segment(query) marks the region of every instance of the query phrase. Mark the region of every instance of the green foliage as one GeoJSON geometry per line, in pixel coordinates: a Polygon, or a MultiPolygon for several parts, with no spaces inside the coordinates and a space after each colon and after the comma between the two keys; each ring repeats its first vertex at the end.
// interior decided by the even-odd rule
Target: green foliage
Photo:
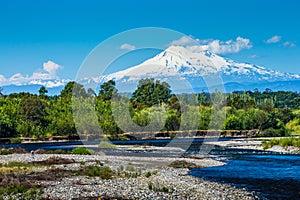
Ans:
{"type": "Polygon", "coordinates": [[[85,167],[76,172],[77,175],[83,175],[91,177],[99,177],[103,179],[111,179],[113,175],[113,172],[110,167],[106,166],[95,166],[92,165],[85,167]]]}
{"type": "Polygon", "coordinates": [[[4,155],[13,154],[14,152],[14,150],[12,149],[0,149],[0,155],[4,155]]]}
{"type": "Polygon", "coordinates": [[[47,97],[48,90],[43,86],[41,86],[39,90],[39,97],[43,98],[47,97]]]}
{"type": "Polygon", "coordinates": [[[14,167],[19,168],[23,167],[28,168],[35,166],[39,166],[39,164],[33,163],[28,163],[22,162],[12,161],[7,163],[1,164],[0,165],[1,167],[14,168],[14,167]]]}
{"type": "Polygon", "coordinates": [[[13,138],[10,140],[12,144],[18,144],[22,142],[22,139],[18,137],[17,138],[13,138]]]}
{"type": "Polygon", "coordinates": [[[153,174],[149,171],[145,173],[145,177],[148,178],[153,174]]]}
{"type": "Polygon", "coordinates": [[[76,148],[72,150],[72,154],[83,155],[90,155],[94,154],[94,151],[88,149],[84,147],[76,147],[76,148]]]}
{"type": "Polygon", "coordinates": [[[271,128],[267,128],[269,129],[266,129],[259,134],[259,136],[264,137],[273,137],[288,136],[288,133],[286,129],[285,128],[277,129],[271,128]]]}
{"type": "MultiPolygon", "coordinates": [[[[6,187],[0,187],[0,199],[4,199],[5,196],[10,196],[15,195],[20,193],[25,194],[28,190],[29,192],[30,193],[25,195],[23,199],[31,199],[27,197],[31,197],[34,196],[32,191],[37,189],[31,189],[33,190],[29,191],[30,190],[29,186],[22,184],[20,185],[16,185],[18,186],[13,185],[9,185],[6,187]]],[[[40,193],[39,191],[38,194],[40,193]]]]}
{"type": "Polygon", "coordinates": [[[100,86],[99,97],[102,101],[108,101],[112,100],[112,98],[117,96],[117,89],[115,87],[115,82],[114,80],[110,80],[104,83],[100,86]]]}
{"type": "Polygon", "coordinates": [[[126,170],[128,171],[132,171],[131,172],[135,171],[135,167],[132,165],[128,165],[127,167],[126,165],[126,170]]]}
{"type": "Polygon", "coordinates": [[[117,148],[117,146],[107,141],[101,141],[99,145],[97,146],[100,148],[113,149],[117,148]]]}
{"type": "Polygon", "coordinates": [[[157,182],[155,183],[149,182],[148,185],[148,189],[151,190],[155,191],[156,192],[172,193],[173,192],[168,186],[162,185],[161,184],[157,182]]]}
{"type": "Polygon", "coordinates": [[[84,86],[73,81],[68,83],[67,84],[61,92],[60,97],[68,101],[70,101],[72,97],[80,98],[81,97],[87,97],[87,94],[84,88],[84,86]]]}
{"type": "Polygon", "coordinates": [[[294,146],[295,147],[300,147],[300,138],[283,138],[281,139],[273,139],[269,141],[264,140],[262,143],[263,148],[266,149],[273,147],[273,146],[278,145],[282,147],[294,146]]]}
{"type": "Polygon", "coordinates": [[[167,166],[175,168],[200,168],[200,166],[195,165],[197,164],[192,163],[182,160],[177,160],[172,162],[167,166]]]}
{"type": "Polygon", "coordinates": [[[300,120],[299,118],[295,118],[297,119],[294,119],[287,123],[286,126],[287,129],[291,131],[290,132],[291,135],[296,134],[300,134],[300,120]]]}
{"type": "Polygon", "coordinates": [[[241,130],[242,128],[242,123],[240,118],[234,115],[231,115],[227,117],[225,122],[224,129],[227,130],[241,130]]]}
{"type": "Polygon", "coordinates": [[[44,103],[38,98],[36,97],[32,97],[34,98],[23,98],[20,104],[20,115],[23,120],[28,122],[36,126],[40,125],[41,126],[45,126],[46,124],[45,115],[46,117],[45,107],[44,103]]]}
{"type": "MultiPolygon", "coordinates": [[[[165,82],[152,79],[142,79],[130,99],[126,95],[122,96],[118,94],[113,80],[103,83],[97,93],[89,88],[87,92],[83,86],[75,82],[69,82],[61,92],[59,96],[47,96],[47,90],[43,86],[38,90],[39,95],[22,92],[8,95],[0,95],[0,136],[5,142],[9,138],[29,137],[42,140],[48,137],[57,136],[72,136],[78,134],[91,138],[98,138],[103,132],[110,139],[125,139],[120,136],[123,132],[131,132],[134,123],[139,131],[172,131],[198,129],[198,130],[219,129],[246,130],[259,129],[262,136],[281,136],[300,133],[300,110],[300,97],[299,93],[282,91],[274,92],[268,89],[262,92],[256,91],[234,92],[226,95],[220,92],[192,94],[172,94],[170,86],[165,82]],[[120,99],[126,103],[126,112],[120,108],[120,113],[112,113],[112,106],[117,105],[120,99]],[[115,121],[119,116],[120,122],[115,121]],[[129,117],[123,117],[127,113],[129,117]]],[[[20,139],[11,139],[12,142],[20,142],[20,139]]]]}
{"type": "Polygon", "coordinates": [[[131,99],[130,99],[133,105],[133,107],[139,110],[142,108],[146,107],[150,107],[156,105],[160,105],[163,103],[168,103],[169,100],[171,96],[171,91],[169,83],[163,82],[162,83],[158,80],[156,80],[147,78],[139,81],[137,89],[133,92],[131,99]]]}
{"type": "Polygon", "coordinates": [[[175,131],[179,130],[180,126],[181,119],[181,115],[179,111],[173,109],[169,109],[171,110],[168,110],[168,112],[165,125],[165,129],[169,131],[175,131]]]}

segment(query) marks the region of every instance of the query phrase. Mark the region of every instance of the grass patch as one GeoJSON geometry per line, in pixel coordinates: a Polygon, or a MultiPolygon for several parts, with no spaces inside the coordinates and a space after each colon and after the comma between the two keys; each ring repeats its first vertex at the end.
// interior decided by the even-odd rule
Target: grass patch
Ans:
{"type": "Polygon", "coordinates": [[[290,130],[290,133],[291,135],[296,134],[300,134],[300,120],[299,118],[295,118],[297,119],[292,120],[286,124],[286,128],[290,130]]]}
{"type": "Polygon", "coordinates": [[[81,155],[90,155],[94,154],[94,151],[88,149],[84,147],[78,147],[72,150],[72,154],[81,155]]]}
{"type": "Polygon", "coordinates": [[[57,157],[51,157],[47,159],[42,161],[36,161],[30,162],[34,164],[45,165],[51,165],[64,164],[68,164],[75,163],[75,161],[76,160],[72,159],[57,157]]]}
{"type": "Polygon", "coordinates": [[[135,170],[135,167],[132,165],[128,165],[127,167],[126,165],[126,170],[132,172],[136,171],[135,170]]]}
{"type": "Polygon", "coordinates": [[[33,188],[29,188],[29,187],[25,185],[21,185],[17,186],[9,185],[11,186],[4,187],[0,187],[0,199],[9,199],[14,200],[13,195],[16,195],[21,194],[23,200],[42,199],[40,198],[43,193],[43,189],[33,188]]]}
{"type": "Polygon", "coordinates": [[[99,177],[103,179],[111,179],[113,177],[114,173],[111,169],[110,167],[106,166],[93,166],[92,165],[82,168],[76,172],[74,173],[77,175],[82,175],[92,177],[99,177]]]}
{"type": "Polygon", "coordinates": [[[36,166],[41,166],[41,165],[34,163],[27,163],[23,162],[11,161],[13,162],[3,163],[5,164],[0,164],[0,167],[15,168],[27,167],[28,168],[36,166]]]}
{"type": "Polygon", "coordinates": [[[58,149],[54,150],[46,150],[43,152],[44,151],[38,152],[36,153],[38,154],[72,154],[72,151],[68,150],[58,149]]]}
{"type": "Polygon", "coordinates": [[[18,138],[11,138],[10,142],[13,144],[18,144],[22,143],[23,140],[21,138],[17,137],[18,138]]]}
{"type": "Polygon", "coordinates": [[[283,147],[293,146],[294,147],[300,147],[300,138],[293,138],[289,137],[291,138],[274,139],[269,140],[271,141],[263,140],[262,143],[263,149],[267,149],[272,147],[276,145],[283,147]]]}
{"type": "Polygon", "coordinates": [[[173,192],[171,188],[167,186],[159,184],[160,183],[155,183],[155,184],[151,182],[149,182],[148,185],[148,189],[156,192],[171,193],[173,192]]]}
{"type": "Polygon", "coordinates": [[[0,173],[6,174],[8,173],[19,172],[17,173],[23,172],[27,173],[28,171],[34,167],[42,167],[42,165],[37,163],[31,163],[21,162],[11,161],[13,162],[4,163],[0,163],[0,173]]]}
{"type": "Polygon", "coordinates": [[[188,169],[193,168],[202,168],[202,167],[197,165],[193,163],[188,162],[183,160],[178,160],[174,161],[168,165],[169,167],[178,168],[190,168],[188,169]]]}
{"type": "Polygon", "coordinates": [[[15,153],[14,152],[14,150],[12,149],[1,149],[0,151],[0,155],[7,155],[15,153]]]}
{"type": "Polygon", "coordinates": [[[117,148],[117,145],[115,145],[107,141],[101,141],[99,145],[97,146],[100,148],[113,149],[117,148]]]}
{"type": "Polygon", "coordinates": [[[145,177],[148,178],[153,174],[149,171],[145,173],[145,177]]]}

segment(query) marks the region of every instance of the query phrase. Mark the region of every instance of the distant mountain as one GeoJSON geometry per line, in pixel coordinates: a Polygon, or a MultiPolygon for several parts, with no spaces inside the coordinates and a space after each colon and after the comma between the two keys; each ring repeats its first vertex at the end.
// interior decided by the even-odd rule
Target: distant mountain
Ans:
{"type": "MultiPolygon", "coordinates": [[[[190,88],[195,92],[207,91],[208,87],[207,82],[211,91],[217,89],[221,86],[225,88],[225,92],[230,92],[238,90],[253,90],[256,88],[261,91],[268,88],[274,91],[282,90],[289,91],[296,91],[300,92],[300,75],[296,74],[280,72],[275,70],[256,65],[245,63],[240,63],[227,58],[222,57],[207,50],[203,50],[198,46],[191,46],[187,47],[179,46],[170,46],[170,47],[153,57],[136,66],[131,67],[127,69],[98,77],[88,78],[78,81],[83,84],[87,83],[88,85],[92,82],[97,85],[109,80],[114,79],[117,84],[118,90],[123,93],[130,93],[134,91],[139,80],[146,78],[153,78],[165,81],[171,84],[171,89],[176,93],[191,92],[190,88]],[[175,84],[176,88],[173,87],[175,84]]],[[[4,94],[23,92],[37,93],[43,82],[38,79],[28,84],[19,86],[14,85],[2,86],[4,94]]],[[[70,80],[53,80],[48,89],[50,95],[58,95],[65,85],[70,80]]]]}
{"type": "MultiPolygon", "coordinates": [[[[3,94],[9,94],[13,93],[28,92],[34,94],[38,94],[38,92],[40,88],[42,85],[36,84],[29,84],[27,85],[12,85],[4,86],[0,87],[3,89],[3,94]]],[[[56,95],[60,94],[61,90],[65,87],[63,86],[56,86],[58,87],[46,88],[48,91],[48,95],[56,95]]]]}
{"type": "MultiPolygon", "coordinates": [[[[202,50],[197,46],[184,47],[180,46],[171,46],[157,55],[136,66],[114,73],[94,78],[93,80],[98,83],[113,79],[117,82],[118,88],[123,92],[133,91],[138,81],[144,78],[153,78],[165,80],[172,80],[172,77],[186,80],[193,88],[197,92],[200,90],[206,89],[205,81],[205,77],[215,77],[219,76],[222,78],[226,91],[229,92],[233,90],[245,90],[257,88],[261,90],[268,88],[274,90],[283,90],[300,91],[299,83],[300,79],[300,75],[296,74],[280,72],[275,70],[256,65],[244,63],[239,63],[229,59],[220,56],[206,50],[202,50]]],[[[216,87],[221,84],[216,81],[215,85],[216,87]]],[[[210,83],[211,87],[214,83],[210,83]]]]}
{"type": "MultiPolygon", "coordinates": [[[[234,82],[229,82],[224,84],[225,91],[228,92],[239,91],[243,91],[248,90],[253,91],[256,89],[260,90],[258,91],[263,91],[268,88],[272,90],[273,91],[291,91],[300,92],[300,80],[293,80],[289,81],[283,81],[267,82],[247,83],[246,84],[234,82]]],[[[196,91],[202,91],[206,89],[206,87],[202,87],[198,88],[195,88],[196,91]]],[[[220,86],[216,86],[211,88],[213,90],[214,90],[221,87],[220,86]]]]}

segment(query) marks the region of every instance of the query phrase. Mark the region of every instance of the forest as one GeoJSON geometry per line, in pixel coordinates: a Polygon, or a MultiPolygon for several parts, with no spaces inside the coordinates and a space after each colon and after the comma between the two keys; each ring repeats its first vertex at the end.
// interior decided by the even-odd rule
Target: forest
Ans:
{"type": "Polygon", "coordinates": [[[158,131],[171,131],[191,129],[202,130],[216,129],[221,130],[259,130],[260,136],[284,136],[300,133],[300,94],[296,92],[280,91],[273,92],[269,89],[262,91],[238,91],[226,94],[217,91],[211,94],[204,92],[193,94],[173,94],[168,83],[152,79],[144,79],[139,82],[135,91],[131,94],[119,94],[115,82],[111,80],[104,83],[99,87],[99,91],[84,88],[84,86],[75,82],[69,82],[57,96],[49,96],[46,88],[42,86],[36,94],[24,93],[15,93],[4,96],[0,87],[0,138],[15,138],[28,137],[41,140],[54,136],[62,136],[81,135],[96,136],[102,133],[113,139],[120,139],[119,134],[129,131],[135,131],[156,130],[160,127],[158,131]],[[123,117],[127,113],[127,117],[123,117]]]}

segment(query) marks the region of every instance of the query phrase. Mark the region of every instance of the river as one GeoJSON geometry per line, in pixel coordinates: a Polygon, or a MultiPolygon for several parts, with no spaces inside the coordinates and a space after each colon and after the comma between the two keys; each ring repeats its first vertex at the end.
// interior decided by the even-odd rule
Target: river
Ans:
{"type": "MultiPolygon", "coordinates": [[[[214,181],[228,183],[238,187],[245,187],[249,190],[255,191],[260,198],[273,199],[290,199],[288,200],[300,199],[300,155],[291,155],[274,153],[254,150],[232,149],[216,147],[211,150],[208,156],[209,156],[227,163],[226,165],[217,167],[190,169],[190,175],[214,181]]],[[[13,147],[21,147],[28,150],[41,148],[48,149],[71,149],[83,143],[79,142],[67,143],[58,143],[24,144],[5,146],[6,148],[13,147]]],[[[128,155],[155,156],[178,156],[178,153],[170,152],[151,151],[147,152],[114,150],[106,150],[106,154],[128,155]]],[[[172,146],[179,147],[186,144],[192,143],[185,153],[190,153],[197,154],[204,139],[197,139],[192,141],[189,139],[179,139],[172,143],[172,146]]],[[[172,140],[134,140],[132,141],[113,141],[114,144],[123,145],[142,145],[144,144],[156,146],[164,146],[172,140]]],[[[230,138],[221,138],[222,141],[230,140],[230,138]]],[[[97,144],[92,142],[90,145],[97,144]]]]}

